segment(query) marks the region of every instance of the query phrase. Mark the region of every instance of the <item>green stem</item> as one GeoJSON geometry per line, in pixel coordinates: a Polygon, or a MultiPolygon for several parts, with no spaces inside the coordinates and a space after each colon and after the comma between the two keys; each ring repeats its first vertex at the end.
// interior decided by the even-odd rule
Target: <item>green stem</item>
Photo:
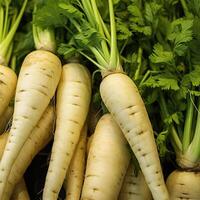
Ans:
{"type": "Polygon", "coordinates": [[[193,139],[190,145],[191,157],[195,158],[195,159],[197,162],[200,158],[200,110],[199,112],[200,108],[200,101],[199,99],[198,112],[196,126],[196,127],[193,139]]]}
{"type": "Polygon", "coordinates": [[[4,10],[2,6],[0,6],[0,44],[2,42],[3,38],[3,34],[4,20],[4,10]]]}
{"type": "Polygon", "coordinates": [[[98,11],[100,21],[101,21],[102,26],[106,37],[109,42],[110,42],[111,38],[111,37],[106,25],[103,20],[99,12],[98,11]]]}
{"type": "MultiPolygon", "coordinates": [[[[174,126],[175,125],[172,125],[169,131],[170,131],[171,136],[171,140],[173,140],[173,143],[171,143],[175,145],[173,145],[174,147],[176,152],[178,153],[182,151],[182,145],[177,132],[174,126]]],[[[161,112],[162,112],[164,117],[168,117],[169,115],[169,114],[165,100],[162,92],[160,92],[160,99],[159,103],[161,108],[161,112]]]]}
{"type": "Polygon", "coordinates": [[[190,145],[192,130],[192,126],[193,118],[194,108],[191,97],[188,97],[187,100],[187,108],[186,117],[184,129],[183,138],[182,145],[183,143],[183,155],[187,150],[189,145],[190,145]]]}
{"type": "Polygon", "coordinates": [[[151,72],[152,71],[148,70],[143,77],[140,83],[139,84],[139,89],[141,87],[143,83],[144,83],[151,73],[151,72]]]}
{"type": "Polygon", "coordinates": [[[119,66],[117,66],[118,58],[117,40],[116,31],[115,17],[114,14],[113,4],[112,0],[108,0],[109,4],[110,21],[111,31],[111,39],[110,52],[111,50],[110,57],[110,68],[113,69],[113,68],[118,70],[119,68],[119,66]]]}
{"type": "Polygon", "coordinates": [[[9,29],[9,22],[8,18],[9,12],[9,3],[6,3],[5,8],[6,8],[5,11],[5,18],[3,32],[3,38],[5,38],[9,29]]]}
{"type": "Polygon", "coordinates": [[[99,69],[104,70],[106,69],[99,64],[93,59],[83,52],[82,51],[78,51],[79,53],[85,57],[95,65],[96,65],[99,69]]]}
{"type": "Polygon", "coordinates": [[[98,62],[99,63],[103,66],[107,67],[106,66],[108,65],[107,60],[103,59],[105,58],[103,57],[101,52],[97,49],[93,47],[91,47],[91,50],[95,56],[98,62]]]}
{"type": "Polygon", "coordinates": [[[140,72],[142,64],[142,59],[143,49],[140,47],[138,50],[138,54],[137,61],[138,65],[135,73],[134,80],[137,80],[139,77],[140,72]]]}
{"type": "MultiPolygon", "coordinates": [[[[91,0],[92,4],[92,7],[94,12],[95,20],[96,18],[96,23],[98,27],[100,33],[104,38],[105,36],[104,31],[103,29],[101,20],[99,16],[100,16],[96,3],[96,0],[91,0]]],[[[109,53],[107,44],[105,40],[102,40],[101,43],[102,49],[104,53],[105,59],[105,60],[109,61],[110,55],[109,53]]]]}
{"type": "Polygon", "coordinates": [[[14,54],[11,59],[11,67],[13,70],[14,72],[16,69],[16,56],[14,54]]]}
{"type": "Polygon", "coordinates": [[[96,25],[96,23],[94,19],[93,14],[92,7],[90,3],[90,0],[81,0],[84,12],[85,12],[88,20],[91,25],[92,23],[92,27],[95,27],[96,25]]]}
{"type": "Polygon", "coordinates": [[[16,20],[14,24],[11,28],[9,32],[6,36],[4,40],[0,43],[0,57],[4,59],[5,61],[6,59],[6,55],[9,49],[9,45],[10,46],[14,36],[18,27],[24,12],[26,5],[28,0],[24,0],[22,7],[16,20]]]}
{"type": "Polygon", "coordinates": [[[36,49],[40,49],[50,51],[54,53],[55,53],[56,48],[56,44],[54,32],[52,29],[44,29],[44,30],[37,26],[33,25],[33,36],[36,49]]]}
{"type": "Polygon", "coordinates": [[[13,48],[13,42],[12,42],[9,47],[7,53],[5,57],[6,63],[8,63],[9,65],[10,58],[12,54],[13,48]]]}

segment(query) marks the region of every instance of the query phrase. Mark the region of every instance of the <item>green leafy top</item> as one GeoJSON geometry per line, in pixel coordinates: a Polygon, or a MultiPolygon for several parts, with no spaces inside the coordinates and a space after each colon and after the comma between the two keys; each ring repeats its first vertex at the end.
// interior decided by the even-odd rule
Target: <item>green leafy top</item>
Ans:
{"type": "Polygon", "coordinates": [[[27,2],[27,0],[24,0],[23,3],[22,3],[18,1],[5,0],[1,0],[0,3],[0,64],[8,65],[10,60],[11,55],[13,46],[13,40],[15,33],[16,32],[25,9],[27,2]],[[20,8],[21,6],[21,10],[20,8]]]}
{"type": "Polygon", "coordinates": [[[117,46],[117,39],[116,32],[121,33],[118,39],[124,40],[124,38],[130,37],[131,34],[127,27],[123,26],[121,20],[117,19],[119,25],[116,27],[114,12],[113,7],[113,2],[116,3],[119,1],[115,2],[111,0],[105,1],[108,5],[109,9],[107,8],[102,12],[102,6],[106,6],[101,1],[79,0],[61,0],[57,1],[47,0],[42,8],[38,10],[38,13],[36,14],[35,23],[43,27],[62,27],[66,28],[69,34],[71,34],[70,40],[68,44],[62,44],[58,51],[66,56],[72,54],[76,51],[87,58],[100,68],[103,72],[115,70],[121,70],[121,66],[120,61],[119,54],[117,46]],[[55,17],[50,18],[48,14],[52,12],[56,13],[55,17]],[[48,25],[46,23],[48,17],[48,25]]]}
{"type": "MultiPolygon", "coordinates": [[[[158,144],[166,144],[167,139],[169,138],[176,152],[178,164],[182,167],[190,168],[191,167],[197,167],[200,159],[200,153],[199,148],[195,148],[200,145],[199,112],[199,100],[200,72],[199,52],[198,48],[200,40],[199,34],[200,30],[200,20],[198,10],[200,6],[197,5],[199,1],[188,1],[181,0],[178,5],[175,1],[175,5],[171,4],[171,10],[173,10],[175,6],[182,6],[182,14],[179,9],[178,13],[175,12],[171,14],[166,15],[166,4],[158,1],[153,1],[160,4],[162,8],[161,15],[158,20],[158,26],[156,27],[155,34],[151,34],[151,36],[145,36],[149,41],[149,48],[143,48],[148,57],[149,69],[144,75],[140,85],[143,88],[153,88],[151,96],[155,95],[153,103],[157,102],[160,107],[160,114],[163,120],[162,126],[160,128],[160,135],[158,135],[158,144]],[[184,159],[188,160],[189,163],[184,163],[184,159]]],[[[161,153],[168,152],[165,145],[163,148],[159,145],[161,153]]],[[[148,25],[147,21],[144,26],[148,25]]],[[[151,28],[153,31],[153,27],[151,24],[151,28]]]]}

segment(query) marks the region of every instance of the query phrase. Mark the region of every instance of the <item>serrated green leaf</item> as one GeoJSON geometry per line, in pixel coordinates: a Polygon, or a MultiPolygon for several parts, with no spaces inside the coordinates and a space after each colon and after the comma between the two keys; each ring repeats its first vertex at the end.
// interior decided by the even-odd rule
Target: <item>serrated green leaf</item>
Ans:
{"type": "Polygon", "coordinates": [[[156,139],[156,143],[158,148],[159,154],[161,158],[164,158],[169,151],[167,148],[166,143],[167,145],[167,139],[169,134],[168,130],[167,130],[160,132],[157,137],[156,139]]]}
{"type": "Polygon", "coordinates": [[[182,84],[185,86],[189,86],[190,84],[190,83],[194,86],[200,86],[200,67],[197,67],[197,68],[184,76],[182,80],[182,84]]]}
{"type": "Polygon", "coordinates": [[[179,84],[178,86],[178,82],[176,78],[176,77],[170,74],[164,73],[166,74],[162,73],[164,74],[152,75],[143,83],[144,86],[154,88],[161,88],[163,90],[175,90],[175,91],[180,89],[179,84]]]}
{"type": "Polygon", "coordinates": [[[150,36],[152,34],[152,30],[150,26],[140,26],[136,24],[132,23],[130,26],[130,27],[133,32],[137,32],[142,33],[147,36],[150,36]]]}
{"type": "Polygon", "coordinates": [[[155,18],[160,10],[161,10],[162,6],[156,3],[156,2],[153,2],[149,3],[145,3],[145,17],[148,22],[153,23],[155,19],[155,18]]]}
{"type": "Polygon", "coordinates": [[[120,40],[125,40],[132,36],[132,34],[130,30],[129,32],[129,28],[127,24],[119,19],[119,18],[116,19],[117,27],[117,39],[120,40]]]}
{"type": "Polygon", "coordinates": [[[165,121],[164,119],[165,123],[169,125],[173,123],[174,121],[176,124],[180,124],[181,113],[179,112],[175,112],[177,113],[174,113],[170,115],[166,118],[165,117],[165,121]]]}
{"type": "Polygon", "coordinates": [[[129,11],[131,15],[130,22],[136,23],[140,25],[144,25],[144,21],[142,13],[140,9],[137,5],[131,5],[129,6],[128,7],[128,11],[129,11]]]}
{"type": "Polygon", "coordinates": [[[59,3],[62,2],[58,0],[58,1],[51,0],[47,0],[43,2],[45,3],[44,4],[37,8],[37,10],[34,17],[33,23],[40,27],[44,28],[44,29],[52,27],[63,27],[67,22],[68,20],[66,15],[61,14],[63,9],[59,7],[59,3]]]}
{"type": "Polygon", "coordinates": [[[68,44],[63,44],[63,43],[59,45],[58,52],[59,54],[64,56],[65,58],[66,59],[67,59],[75,55],[77,51],[72,45],[68,44]]]}
{"type": "Polygon", "coordinates": [[[188,44],[192,39],[193,38],[192,35],[193,35],[192,30],[193,24],[193,20],[188,20],[180,18],[178,19],[173,21],[170,26],[169,29],[169,31],[167,35],[167,39],[174,43],[174,51],[180,56],[184,55],[189,45],[188,44]]]}
{"type": "Polygon", "coordinates": [[[58,3],[58,7],[64,10],[64,12],[62,12],[63,14],[69,18],[75,18],[81,20],[79,19],[83,18],[83,13],[81,12],[76,8],[72,5],[68,3],[63,2],[59,2],[61,3],[58,3]]]}
{"type": "Polygon", "coordinates": [[[174,63],[174,59],[173,54],[171,51],[165,51],[162,45],[158,43],[154,45],[153,53],[150,55],[150,59],[152,63],[161,63],[170,64],[174,63]]]}

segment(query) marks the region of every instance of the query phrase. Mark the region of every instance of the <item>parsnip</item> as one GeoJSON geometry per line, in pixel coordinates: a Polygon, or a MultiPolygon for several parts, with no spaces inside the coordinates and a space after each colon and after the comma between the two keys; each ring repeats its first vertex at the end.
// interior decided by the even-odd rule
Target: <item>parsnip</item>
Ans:
{"type": "Polygon", "coordinates": [[[85,177],[84,183],[82,191],[81,200],[117,200],[123,181],[130,159],[130,155],[127,143],[120,129],[113,119],[109,113],[101,117],[96,127],[94,135],[91,144],[87,161],[85,177]]]}
{"type": "Polygon", "coordinates": [[[32,132],[28,138],[28,139],[24,144],[21,150],[14,163],[9,175],[2,200],[9,200],[13,190],[15,186],[20,180],[23,176],[23,175],[35,156],[35,155],[39,153],[44,146],[48,143],[53,136],[54,115],[54,110],[52,106],[49,106],[46,110],[44,114],[37,125],[32,132]]]}
{"type": "Polygon", "coordinates": [[[132,80],[126,75],[122,73],[113,73],[105,77],[101,83],[100,88],[100,92],[103,100],[106,106],[122,130],[126,138],[140,165],[142,172],[155,200],[169,200],[167,189],[166,189],[158,153],[156,145],[154,138],[153,131],[146,109],[142,99],[136,86],[132,80]]]}
{"type": "Polygon", "coordinates": [[[120,192],[119,199],[117,200],[151,200],[152,198],[151,193],[146,183],[143,175],[141,171],[139,170],[137,173],[139,174],[135,174],[135,170],[134,163],[131,161],[128,168],[123,184],[120,192]]]}
{"type": "Polygon", "coordinates": [[[90,75],[87,69],[83,66],[77,63],[69,63],[71,64],[64,65],[63,68],[62,74],[57,93],[56,114],[57,114],[56,127],[50,162],[46,178],[44,190],[43,195],[43,200],[57,200],[58,194],[61,188],[72,158],[74,152],[80,136],[81,130],[86,120],[87,114],[89,109],[91,94],[91,80],[90,75]]]}
{"type": "Polygon", "coordinates": [[[1,135],[4,131],[5,133],[5,129],[9,122],[11,122],[11,118],[13,114],[13,106],[8,106],[6,110],[5,110],[3,114],[0,118],[0,133],[1,135]]]}
{"type": "Polygon", "coordinates": [[[14,95],[17,82],[17,77],[14,71],[11,69],[7,67],[0,65],[0,118],[5,111],[9,104],[11,100],[14,95]]]}
{"type": "Polygon", "coordinates": [[[171,173],[167,179],[167,186],[170,196],[170,200],[199,200],[200,198],[200,172],[184,171],[180,171],[176,170],[171,173]]]}
{"type": "Polygon", "coordinates": [[[0,165],[0,198],[1,200],[4,191],[8,176],[13,165],[23,145],[28,138],[31,132],[37,124],[48,105],[51,99],[54,95],[60,78],[61,70],[61,62],[57,56],[49,52],[41,50],[36,50],[27,55],[22,65],[19,76],[17,85],[14,108],[13,121],[9,136],[2,159],[0,165]]]}
{"type": "Polygon", "coordinates": [[[86,141],[87,131],[87,127],[85,126],[82,131],[81,134],[79,141],[69,167],[66,178],[66,200],[79,200],[80,198],[82,187],[83,182],[84,178],[85,167],[86,151],[86,141]]]}

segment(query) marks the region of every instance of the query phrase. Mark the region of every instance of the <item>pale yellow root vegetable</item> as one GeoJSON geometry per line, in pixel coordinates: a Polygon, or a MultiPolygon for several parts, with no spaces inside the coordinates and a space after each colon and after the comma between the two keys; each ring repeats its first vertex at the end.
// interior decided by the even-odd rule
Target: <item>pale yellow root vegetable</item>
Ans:
{"type": "Polygon", "coordinates": [[[10,133],[6,132],[0,135],[0,160],[2,157],[3,153],[8,137],[9,134],[10,133]]]}
{"type": "Polygon", "coordinates": [[[4,113],[9,104],[11,100],[14,95],[17,82],[17,77],[14,71],[11,69],[7,67],[0,65],[0,117],[4,113]]]}
{"type": "Polygon", "coordinates": [[[10,200],[30,200],[30,199],[26,185],[24,179],[21,179],[17,185],[16,185],[11,198],[10,200]]]}
{"type": "Polygon", "coordinates": [[[150,189],[153,196],[154,200],[169,200],[169,196],[164,180],[156,144],[154,138],[153,130],[146,110],[145,106],[137,88],[133,81],[125,74],[115,72],[117,73],[110,74],[105,77],[101,83],[100,87],[100,91],[103,101],[117,123],[120,127],[124,134],[128,142],[138,161],[147,183],[150,189]]]}
{"type": "Polygon", "coordinates": [[[4,131],[5,132],[6,127],[10,121],[13,114],[13,110],[14,110],[13,106],[8,106],[7,108],[0,118],[0,133],[1,135],[4,131]]]}
{"type": "Polygon", "coordinates": [[[123,184],[120,192],[119,199],[117,200],[151,200],[152,198],[151,193],[146,183],[143,175],[141,171],[138,171],[136,175],[135,171],[134,163],[131,161],[128,168],[123,184]]]}
{"type": "Polygon", "coordinates": [[[184,171],[180,171],[176,170],[171,173],[167,179],[167,186],[170,196],[170,200],[200,200],[200,172],[184,171]]]}
{"type": "Polygon", "coordinates": [[[16,158],[25,142],[33,129],[37,124],[48,105],[51,99],[54,95],[60,78],[61,70],[61,62],[57,56],[49,52],[42,50],[34,51],[27,55],[22,65],[19,76],[16,90],[14,110],[13,119],[8,141],[5,148],[0,165],[0,200],[2,197],[3,191],[4,191],[8,176],[16,158]]]}
{"type": "Polygon", "coordinates": [[[83,130],[82,130],[78,145],[77,144],[76,150],[71,161],[68,172],[67,171],[66,182],[66,200],[80,200],[80,197],[83,183],[84,177],[85,166],[86,152],[86,144],[87,128],[88,127],[84,126],[83,130]]]}
{"type": "Polygon", "coordinates": [[[81,131],[86,120],[87,114],[88,113],[91,95],[91,80],[90,75],[87,69],[83,66],[77,63],[71,63],[63,66],[63,69],[57,93],[56,113],[57,117],[56,122],[56,128],[53,145],[52,149],[50,162],[46,178],[44,190],[43,195],[43,200],[57,200],[58,194],[61,188],[71,161],[73,154],[78,143],[81,131]]]}
{"type": "Polygon", "coordinates": [[[54,114],[54,110],[52,106],[49,106],[46,110],[39,122],[32,132],[23,146],[19,154],[14,163],[9,175],[7,184],[6,185],[4,193],[2,200],[9,200],[13,190],[15,186],[20,180],[23,176],[26,170],[32,161],[36,154],[38,154],[47,144],[53,136],[54,114]]]}
{"type": "Polygon", "coordinates": [[[82,191],[81,200],[117,200],[123,181],[127,169],[129,164],[130,158],[130,154],[127,142],[118,126],[109,113],[101,117],[96,127],[94,135],[92,141],[90,145],[89,153],[87,161],[85,177],[84,183],[82,191]]]}

